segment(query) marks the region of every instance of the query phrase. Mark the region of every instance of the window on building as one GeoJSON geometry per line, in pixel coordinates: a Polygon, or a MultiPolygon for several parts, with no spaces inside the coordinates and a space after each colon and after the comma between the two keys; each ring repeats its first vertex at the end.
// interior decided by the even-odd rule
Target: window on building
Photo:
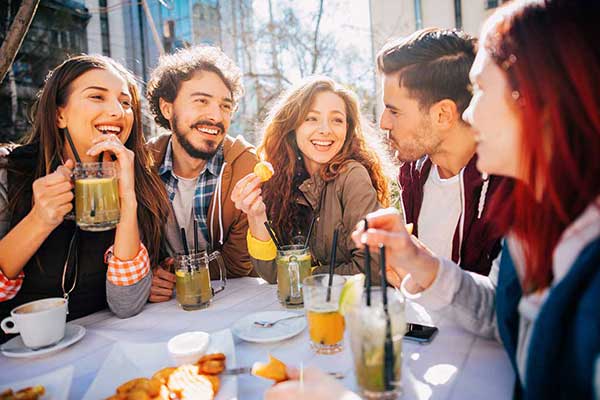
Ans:
{"type": "Polygon", "coordinates": [[[103,55],[107,56],[111,56],[110,49],[110,40],[109,25],[107,5],[107,0],[98,0],[100,11],[99,18],[100,16],[100,25],[101,41],[102,51],[103,55]]]}
{"type": "Polygon", "coordinates": [[[485,0],[485,5],[486,9],[490,9],[498,7],[501,2],[502,1],[496,0],[485,0]]]}
{"type": "Polygon", "coordinates": [[[63,31],[61,31],[60,34],[60,42],[59,47],[64,49],[68,49],[69,47],[68,37],[67,32],[63,31]]]}

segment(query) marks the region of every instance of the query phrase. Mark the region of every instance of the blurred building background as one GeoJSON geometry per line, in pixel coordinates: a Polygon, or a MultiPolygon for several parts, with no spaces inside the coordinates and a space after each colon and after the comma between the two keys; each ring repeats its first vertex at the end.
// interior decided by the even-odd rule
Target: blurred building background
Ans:
{"type": "MultiPolygon", "coordinates": [[[[87,51],[87,36],[86,27],[91,15],[81,2],[73,0],[42,0],[39,5],[26,37],[14,62],[0,86],[0,143],[17,139],[25,134],[29,128],[28,113],[31,104],[35,98],[37,92],[42,85],[48,72],[71,54],[77,54],[87,51]]],[[[0,42],[2,42],[21,3],[21,0],[3,0],[0,9],[0,42]]]]}
{"type": "MultiPolygon", "coordinates": [[[[502,0],[369,0],[371,19],[371,38],[374,56],[389,39],[406,36],[419,29],[428,27],[451,28],[461,29],[474,36],[478,36],[483,22],[491,12],[503,2],[502,0]]],[[[377,115],[381,113],[383,106],[381,98],[381,86],[379,77],[376,77],[377,97],[377,115]]]]}
{"type": "MultiPolygon", "coordinates": [[[[243,51],[242,36],[248,27],[252,27],[252,0],[147,0],[136,2],[117,0],[85,0],[86,5],[90,11],[92,16],[88,25],[89,52],[102,54],[112,57],[125,65],[140,78],[142,91],[150,76],[151,72],[158,62],[161,52],[170,53],[189,46],[206,44],[220,47],[244,72],[247,68],[248,60],[243,51]]],[[[245,83],[246,95],[242,100],[231,128],[231,134],[243,134],[252,140],[252,121],[257,113],[252,101],[254,90],[253,84],[245,83]]],[[[149,114],[144,112],[146,134],[152,136],[158,132],[149,114]]]]}
{"type": "MultiPolygon", "coordinates": [[[[138,76],[142,92],[162,52],[170,53],[179,48],[201,44],[217,45],[235,61],[242,71],[246,92],[235,116],[231,131],[232,135],[243,134],[249,141],[257,143],[260,135],[256,128],[263,120],[269,108],[285,88],[307,75],[321,74],[330,76],[357,92],[366,115],[375,123],[381,111],[380,86],[374,68],[374,55],[389,38],[407,35],[422,27],[435,26],[462,29],[477,36],[483,19],[503,1],[481,0],[41,0],[29,31],[9,73],[0,86],[0,141],[16,140],[29,129],[27,113],[48,72],[70,55],[84,52],[109,56],[120,62],[138,76]]],[[[0,42],[4,37],[22,0],[0,0],[0,42]]],[[[145,133],[150,136],[158,132],[149,112],[144,112],[145,133]]]]}

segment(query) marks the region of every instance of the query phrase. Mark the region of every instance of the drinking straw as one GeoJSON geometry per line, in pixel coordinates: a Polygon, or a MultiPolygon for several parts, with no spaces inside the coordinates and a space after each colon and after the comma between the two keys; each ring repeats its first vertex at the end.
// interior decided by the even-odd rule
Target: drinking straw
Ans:
{"type": "Polygon", "coordinates": [[[194,218],[193,224],[194,226],[194,252],[197,253],[199,252],[198,233],[198,221],[194,218]]]}
{"type": "Polygon", "coordinates": [[[184,253],[185,255],[189,255],[189,248],[187,243],[187,239],[186,235],[185,230],[184,228],[181,228],[181,238],[183,243],[184,253]]]}
{"type": "MultiPolygon", "coordinates": [[[[366,296],[366,306],[371,307],[371,288],[372,284],[371,269],[371,257],[370,250],[368,244],[365,244],[364,248],[365,252],[365,274],[366,296]]],[[[368,229],[368,222],[366,218],[364,218],[364,231],[366,232],[368,229]]],[[[380,270],[384,271],[386,266],[382,265],[380,270]]]]}
{"type": "Polygon", "coordinates": [[[308,248],[309,243],[310,239],[315,223],[316,219],[316,214],[311,220],[311,221],[307,235],[305,240],[304,247],[305,249],[308,248]]]}
{"type": "Polygon", "coordinates": [[[281,250],[281,246],[275,235],[275,234],[269,222],[270,221],[265,221],[264,224],[267,230],[269,235],[273,241],[277,249],[277,250],[281,250]]]}
{"type": "Polygon", "coordinates": [[[331,249],[331,253],[329,271],[329,276],[327,294],[326,302],[330,302],[331,296],[331,291],[333,280],[334,268],[336,261],[336,254],[339,231],[337,227],[334,231],[333,240],[331,249]]]}
{"type": "Polygon", "coordinates": [[[77,163],[81,163],[81,160],[74,144],[71,137],[69,132],[68,132],[67,128],[64,128],[65,135],[73,153],[77,163]]]}
{"type": "MultiPolygon", "coordinates": [[[[104,152],[101,152],[98,157],[98,158],[97,162],[99,163],[98,170],[98,174],[99,176],[102,168],[102,167],[104,152]]],[[[107,133],[106,129],[105,131],[104,129],[103,134],[106,135],[107,133]]]]}
{"type": "Polygon", "coordinates": [[[391,390],[393,389],[392,385],[395,361],[391,330],[391,322],[388,309],[387,286],[387,279],[384,268],[386,259],[385,256],[385,247],[383,244],[379,244],[380,263],[382,267],[381,276],[381,284],[383,308],[386,321],[384,351],[384,381],[386,390],[391,390]]]}

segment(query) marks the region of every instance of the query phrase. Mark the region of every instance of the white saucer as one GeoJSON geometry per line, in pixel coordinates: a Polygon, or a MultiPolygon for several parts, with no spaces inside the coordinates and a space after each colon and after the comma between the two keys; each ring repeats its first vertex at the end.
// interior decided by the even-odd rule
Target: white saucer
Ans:
{"type": "Polygon", "coordinates": [[[25,347],[20,336],[14,338],[5,343],[0,346],[0,351],[4,356],[14,358],[31,358],[38,357],[52,353],[67,347],[77,342],[85,335],[86,329],[82,326],[70,323],[66,325],[65,335],[61,341],[51,346],[35,350],[25,347]]]}
{"type": "Polygon", "coordinates": [[[266,311],[249,315],[238,321],[232,326],[232,332],[241,339],[249,342],[264,343],[275,342],[287,339],[297,335],[305,329],[307,323],[305,318],[299,318],[291,319],[279,322],[273,326],[268,328],[261,327],[254,324],[255,321],[272,321],[300,314],[286,311],[266,311]]]}

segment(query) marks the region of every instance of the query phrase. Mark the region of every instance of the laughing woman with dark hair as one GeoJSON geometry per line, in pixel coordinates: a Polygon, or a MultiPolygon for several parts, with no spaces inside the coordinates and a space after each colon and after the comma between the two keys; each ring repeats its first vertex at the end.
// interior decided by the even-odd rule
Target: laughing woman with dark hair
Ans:
{"type": "Polygon", "coordinates": [[[79,56],[68,59],[50,73],[41,92],[35,109],[33,129],[25,144],[2,156],[0,173],[0,318],[4,318],[15,306],[46,297],[69,297],[69,319],[79,318],[109,306],[119,317],[128,317],[139,312],[147,300],[151,281],[150,262],[158,263],[163,210],[168,210],[166,194],[160,181],[151,171],[152,160],[145,150],[141,124],[141,108],[134,77],[119,64],[108,58],[99,56],[79,56]],[[114,157],[119,180],[120,220],[115,230],[100,232],[80,231],[72,220],[64,218],[74,208],[71,177],[76,153],[83,162],[95,162],[102,153],[106,162],[114,157]],[[67,142],[69,132],[76,152],[67,142]]]}

